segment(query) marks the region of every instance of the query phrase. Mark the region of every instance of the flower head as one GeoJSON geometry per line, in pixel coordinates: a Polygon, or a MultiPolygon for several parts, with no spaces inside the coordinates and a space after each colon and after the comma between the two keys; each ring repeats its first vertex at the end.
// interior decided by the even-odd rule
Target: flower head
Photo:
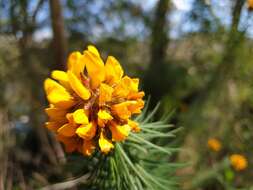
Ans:
{"type": "Polygon", "coordinates": [[[209,148],[209,149],[215,152],[219,152],[220,151],[222,147],[221,143],[218,139],[214,138],[210,138],[210,140],[209,138],[207,144],[209,148]]]}
{"type": "Polygon", "coordinates": [[[108,154],[114,146],[112,142],[122,141],[126,139],[131,131],[136,132],[140,131],[139,124],[131,120],[132,114],[139,114],[144,106],[143,96],[144,92],[138,91],[139,79],[125,76],[122,67],[115,57],[109,56],[104,64],[97,49],[93,46],[89,46],[83,53],[78,52],[74,52],[69,56],[67,66],[67,72],[56,70],[51,73],[51,78],[46,79],[44,83],[44,88],[50,105],[45,110],[49,118],[49,122],[46,122],[46,127],[57,135],[58,140],[64,144],[67,152],[72,152],[77,151],[90,156],[97,147],[103,152],[108,154]]]}
{"type": "Polygon", "coordinates": [[[253,0],[247,0],[248,8],[249,10],[253,10],[253,0]]]}
{"type": "Polygon", "coordinates": [[[230,159],[230,162],[233,168],[237,171],[241,171],[247,168],[248,164],[248,162],[245,156],[238,154],[234,154],[232,155],[231,155],[229,159],[230,159]]]}

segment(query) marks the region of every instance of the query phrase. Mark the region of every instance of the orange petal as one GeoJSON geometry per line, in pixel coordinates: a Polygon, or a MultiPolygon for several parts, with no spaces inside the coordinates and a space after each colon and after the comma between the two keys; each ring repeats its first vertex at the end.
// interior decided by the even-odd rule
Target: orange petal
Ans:
{"type": "Polygon", "coordinates": [[[75,135],[76,129],[77,128],[72,125],[68,123],[64,125],[57,130],[58,133],[62,135],[67,137],[71,137],[75,135]]]}
{"type": "Polygon", "coordinates": [[[131,101],[131,103],[128,107],[128,110],[133,114],[137,114],[141,113],[141,110],[144,106],[144,101],[140,99],[136,101],[131,101]]]}
{"type": "Polygon", "coordinates": [[[58,122],[52,121],[48,122],[46,122],[45,125],[46,128],[54,132],[56,132],[62,125],[63,124],[58,122]]]}
{"type": "Polygon", "coordinates": [[[113,114],[115,114],[122,119],[127,119],[131,116],[131,112],[128,110],[128,106],[132,103],[129,101],[125,101],[127,102],[121,102],[123,103],[116,104],[112,106],[112,110],[113,114]]]}
{"type": "Polygon", "coordinates": [[[92,140],[86,141],[84,140],[82,147],[82,151],[83,155],[88,156],[92,155],[92,153],[93,153],[95,149],[95,145],[93,141],[92,140]]]}
{"type": "Polygon", "coordinates": [[[139,128],[139,123],[132,120],[128,120],[128,125],[132,128],[130,129],[134,132],[140,132],[141,130],[140,126],[139,128]]]}
{"type": "Polygon", "coordinates": [[[68,112],[64,109],[59,108],[51,106],[51,107],[45,109],[45,111],[49,117],[49,120],[52,121],[59,121],[66,120],[65,116],[67,113],[68,112]]]}
{"type": "Polygon", "coordinates": [[[230,162],[233,168],[237,171],[241,171],[247,168],[248,166],[248,162],[246,158],[247,157],[242,156],[244,155],[237,154],[233,154],[229,157],[230,161],[230,162]]]}
{"type": "Polygon", "coordinates": [[[76,151],[78,148],[79,144],[76,138],[71,137],[67,137],[63,136],[60,134],[58,134],[57,137],[58,140],[64,144],[65,151],[68,153],[70,153],[76,151]]]}
{"type": "Polygon", "coordinates": [[[74,126],[77,124],[74,122],[73,113],[67,113],[66,116],[67,119],[70,124],[74,126]]]}
{"type": "Polygon", "coordinates": [[[142,99],[144,97],[145,93],[142,91],[140,92],[130,92],[128,95],[127,99],[131,100],[142,99]]]}
{"type": "Polygon", "coordinates": [[[134,94],[138,92],[139,80],[140,79],[135,78],[133,79],[127,76],[126,76],[124,77],[123,77],[115,88],[114,93],[113,91],[113,96],[116,97],[122,97],[124,98],[129,96],[129,94],[131,98],[131,93],[134,94]]]}
{"type": "Polygon", "coordinates": [[[115,141],[121,141],[125,140],[128,135],[129,135],[131,128],[128,124],[123,125],[121,126],[114,122],[113,122],[111,126],[110,125],[110,129],[112,133],[112,140],[115,141]]]}

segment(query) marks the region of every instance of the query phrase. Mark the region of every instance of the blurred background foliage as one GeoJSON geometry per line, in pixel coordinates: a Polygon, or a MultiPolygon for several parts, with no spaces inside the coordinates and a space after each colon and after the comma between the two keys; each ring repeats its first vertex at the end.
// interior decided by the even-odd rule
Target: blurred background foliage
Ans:
{"type": "Polygon", "coordinates": [[[184,131],[177,135],[176,142],[183,149],[169,160],[173,162],[190,162],[189,166],[177,171],[177,175],[181,178],[180,189],[202,189],[206,190],[233,189],[253,189],[252,157],[253,143],[253,82],[252,78],[253,68],[253,33],[251,5],[252,1],[240,0],[150,0],[144,1],[122,0],[93,0],[0,0],[0,137],[0,189],[32,189],[73,177],[80,168],[71,167],[67,164],[62,147],[47,130],[42,127],[46,118],[43,112],[46,103],[43,91],[43,81],[52,69],[64,69],[68,53],[75,50],[81,51],[89,44],[95,44],[102,53],[103,57],[109,54],[118,58],[128,74],[142,79],[143,88],[147,95],[151,94],[151,108],[160,101],[161,105],[156,117],[175,109],[175,113],[172,119],[173,124],[184,127],[184,131]],[[227,163],[227,157],[233,153],[240,153],[248,159],[248,167],[243,171],[239,172],[232,169],[227,163]],[[214,152],[207,147],[207,140],[214,137],[219,139],[223,148],[218,152],[214,152]]]}

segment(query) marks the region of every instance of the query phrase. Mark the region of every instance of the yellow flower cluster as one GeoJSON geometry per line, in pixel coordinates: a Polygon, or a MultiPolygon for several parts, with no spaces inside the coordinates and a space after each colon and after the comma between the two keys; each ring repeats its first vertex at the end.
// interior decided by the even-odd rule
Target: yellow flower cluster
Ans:
{"type": "Polygon", "coordinates": [[[219,152],[221,150],[222,146],[219,140],[215,138],[212,138],[208,139],[208,140],[207,144],[209,148],[210,149],[215,152],[219,152]]]}
{"type": "Polygon", "coordinates": [[[89,46],[83,53],[78,52],[74,52],[69,56],[67,66],[67,71],[54,70],[51,74],[51,79],[47,78],[44,83],[44,88],[50,105],[45,110],[50,120],[46,123],[46,127],[57,135],[58,140],[64,144],[66,152],[73,152],[77,151],[85,155],[91,155],[96,148],[99,148],[103,153],[107,153],[114,148],[113,142],[122,141],[126,139],[131,131],[136,132],[140,131],[138,123],[130,119],[133,114],[139,114],[144,106],[143,96],[144,92],[138,91],[139,81],[137,78],[131,78],[127,76],[123,76],[123,71],[119,62],[113,57],[108,55],[105,65],[97,49],[93,46],[89,46]]]}
{"type": "Polygon", "coordinates": [[[238,154],[235,154],[231,155],[229,159],[230,159],[230,162],[233,168],[237,171],[241,171],[247,168],[248,164],[248,162],[246,158],[242,155],[238,154]]]}
{"type": "Polygon", "coordinates": [[[248,7],[249,10],[253,10],[253,0],[249,0],[247,1],[248,7]]]}

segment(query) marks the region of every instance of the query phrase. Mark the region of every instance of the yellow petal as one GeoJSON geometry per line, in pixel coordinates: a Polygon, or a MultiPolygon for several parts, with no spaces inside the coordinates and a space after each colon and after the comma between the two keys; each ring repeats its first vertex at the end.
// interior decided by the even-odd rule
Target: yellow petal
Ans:
{"type": "Polygon", "coordinates": [[[65,71],[55,70],[53,72],[52,70],[51,76],[52,78],[58,81],[59,81],[59,83],[67,89],[69,90],[70,88],[68,77],[66,72],[65,71]]]}
{"type": "Polygon", "coordinates": [[[113,88],[110,86],[103,83],[101,83],[99,91],[99,105],[102,105],[106,103],[106,102],[110,102],[112,98],[113,88]]]}
{"type": "Polygon", "coordinates": [[[114,118],[110,115],[111,114],[104,110],[99,110],[98,115],[98,124],[100,127],[104,127],[105,125],[108,121],[113,119],[114,118]]]}
{"type": "Polygon", "coordinates": [[[88,51],[92,52],[94,54],[99,57],[100,57],[100,55],[96,47],[92,45],[89,45],[88,47],[88,51]]]}
{"type": "Polygon", "coordinates": [[[44,88],[46,92],[47,96],[51,91],[56,90],[64,92],[67,90],[61,85],[55,81],[49,78],[47,78],[44,82],[44,88]]]}
{"type": "Polygon", "coordinates": [[[114,148],[114,146],[111,141],[106,138],[104,133],[105,132],[101,131],[99,141],[99,146],[102,152],[107,154],[108,152],[109,154],[110,150],[114,148]]]}
{"type": "Polygon", "coordinates": [[[73,152],[77,150],[79,146],[78,140],[77,138],[69,137],[64,136],[60,134],[57,134],[57,139],[64,144],[65,151],[68,153],[69,153],[73,152]]]}
{"type": "Polygon", "coordinates": [[[106,82],[111,85],[112,85],[119,82],[123,75],[123,70],[120,64],[113,56],[109,56],[107,59],[105,66],[106,78],[106,82]]]}
{"type": "Polygon", "coordinates": [[[132,103],[129,101],[125,101],[127,102],[121,102],[123,103],[116,104],[112,106],[112,112],[122,119],[127,119],[131,116],[131,112],[128,110],[128,106],[132,103]]]}
{"type": "Polygon", "coordinates": [[[74,91],[75,91],[77,95],[81,97],[81,98],[85,100],[89,99],[91,94],[90,93],[90,92],[81,82],[71,71],[68,71],[68,76],[70,85],[74,91]]]}
{"type": "Polygon", "coordinates": [[[86,125],[82,125],[76,130],[76,134],[80,137],[86,140],[90,140],[91,139],[95,136],[96,132],[96,126],[95,122],[90,122],[90,123],[86,125]]]}
{"type": "Polygon", "coordinates": [[[98,116],[100,119],[109,120],[113,119],[113,117],[105,110],[99,110],[98,115],[98,116]]]}
{"type": "Polygon", "coordinates": [[[73,114],[73,118],[75,123],[80,124],[87,124],[89,123],[88,118],[86,114],[84,109],[80,109],[76,110],[73,114]]]}
{"type": "Polygon", "coordinates": [[[95,149],[95,145],[93,141],[92,140],[86,141],[84,140],[82,147],[82,152],[85,156],[89,156],[93,154],[91,153],[93,153],[95,149]]]}
{"type": "Polygon", "coordinates": [[[131,91],[136,92],[138,91],[139,81],[139,79],[138,78],[134,78],[133,80],[132,78],[130,85],[131,85],[130,88],[131,91]]]}
{"type": "Polygon", "coordinates": [[[90,50],[88,50],[84,51],[84,57],[86,65],[87,73],[88,71],[88,76],[90,77],[91,81],[91,87],[94,89],[98,87],[105,79],[105,71],[104,64],[102,60],[93,49],[92,51],[90,50]]]}
{"type": "Polygon", "coordinates": [[[52,70],[51,77],[54,79],[60,81],[68,82],[68,77],[66,72],[58,70],[54,70],[53,72],[52,70]]]}
{"type": "Polygon", "coordinates": [[[126,139],[126,136],[127,138],[130,132],[131,128],[128,124],[126,124],[121,126],[117,124],[114,121],[110,127],[110,129],[112,133],[112,140],[115,141],[122,141],[126,139]]]}
{"type": "Polygon", "coordinates": [[[67,108],[71,107],[74,103],[73,99],[72,97],[64,87],[55,81],[51,79],[47,78],[44,83],[44,87],[46,92],[48,101],[52,104],[56,105],[56,107],[67,108]]]}
{"type": "Polygon", "coordinates": [[[74,105],[75,103],[73,99],[69,94],[67,91],[64,91],[56,89],[51,91],[50,92],[47,97],[47,98],[49,102],[57,107],[58,107],[62,108],[67,109],[74,105]]]}
{"type": "Polygon", "coordinates": [[[76,129],[77,128],[72,125],[68,123],[64,125],[57,130],[58,133],[62,135],[67,137],[71,137],[75,135],[76,129]]]}
{"type": "Polygon", "coordinates": [[[79,52],[74,52],[72,53],[71,53],[68,59],[68,70],[69,70],[75,74],[77,78],[80,78],[81,74],[82,73],[83,73],[85,66],[85,61],[83,55],[79,52]]]}

